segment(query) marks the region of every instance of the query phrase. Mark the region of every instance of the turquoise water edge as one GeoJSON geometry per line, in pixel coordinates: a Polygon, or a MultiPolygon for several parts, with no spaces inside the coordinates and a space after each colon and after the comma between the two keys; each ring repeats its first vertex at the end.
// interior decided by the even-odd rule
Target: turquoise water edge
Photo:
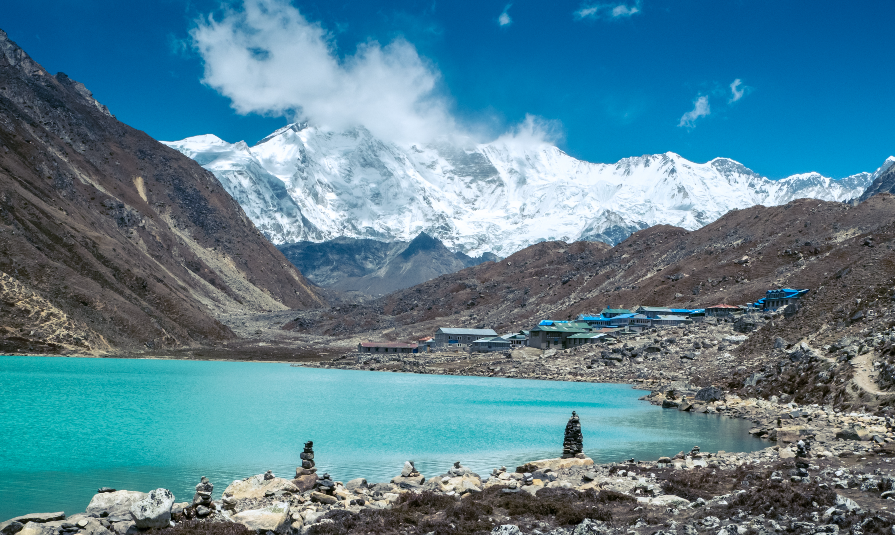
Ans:
{"type": "Polygon", "coordinates": [[[68,514],[83,511],[98,487],[146,491],[162,486],[173,491],[178,501],[189,501],[200,476],[207,475],[214,484],[217,498],[230,482],[269,470],[282,477],[292,478],[305,440],[314,440],[317,468],[343,481],[358,477],[384,482],[399,474],[404,460],[413,460],[426,477],[445,472],[453,461],[459,461],[483,475],[502,465],[512,468],[526,461],[560,456],[564,427],[573,409],[581,416],[585,453],[598,462],[657,458],[699,445],[703,451],[753,451],[765,445],[748,434],[749,421],[664,410],[637,399],[644,394],[625,385],[314,369],[271,363],[0,356],[0,521],[26,513],[64,510],[68,514]]]}

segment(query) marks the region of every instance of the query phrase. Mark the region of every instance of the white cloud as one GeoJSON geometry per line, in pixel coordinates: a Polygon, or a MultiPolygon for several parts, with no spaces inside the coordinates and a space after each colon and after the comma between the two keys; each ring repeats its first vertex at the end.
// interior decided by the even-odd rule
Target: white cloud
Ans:
{"type": "Polygon", "coordinates": [[[526,114],[525,119],[520,123],[514,126],[493,142],[497,144],[502,144],[510,148],[521,151],[535,147],[543,147],[555,145],[564,138],[561,123],[555,120],[551,120],[529,114],[526,114]]]}
{"type": "Polygon", "coordinates": [[[704,95],[698,97],[694,102],[694,106],[693,110],[687,112],[682,116],[678,126],[681,127],[693,128],[697,119],[701,117],[708,116],[710,113],[710,107],[708,97],[704,95]]]}
{"type": "Polygon", "coordinates": [[[576,20],[605,18],[610,19],[627,18],[641,12],[641,0],[637,0],[633,5],[624,4],[582,4],[579,10],[573,13],[576,20]]]}
{"type": "Polygon", "coordinates": [[[331,34],[319,24],[308,20],[286,0],[245,0],[242,10],[227,10],[218,20],[210,16],[199,21],[191,33],[193,44],[205,63],[203,82],[231,100],[232,107],[240,114],[254,113],[308,120],[324,129],[339,130],[362,125],[378,136],[394,142],[426,142],[458,131],[456,122],[450,113],[447,98],[438,92],[440,73],[433,64],[420,56],[412,44],[403,39],[397,39],[384,46],[374,41],[361,44],[354,53],[340,58],[331,34]]]}
{"type": "Polygon", "coordinates": [[[512,22],[512,20],[508,13],[508,11],[513,4],[507,4],[505,8],[498,18],[498,22],[499,26],[504,27],[510,25],[512,22]]]}
{"type": "Polygon", "coordinates": [[[738,101],[744,96],[746,88],[738,89],[742,84],[741,79],[737,78],[729,86],[731,90],[732,95],[728,102],[728,103],[732,103],[738,101]]]}

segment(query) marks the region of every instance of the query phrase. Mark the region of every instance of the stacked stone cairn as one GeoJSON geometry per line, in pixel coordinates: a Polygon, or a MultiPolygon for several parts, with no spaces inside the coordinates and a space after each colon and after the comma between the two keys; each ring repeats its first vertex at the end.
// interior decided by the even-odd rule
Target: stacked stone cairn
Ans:
{"type": "Polygon", "coordinates": [[[197,516],[202,517],[208,516],[212,512],[213,508],[212,499],[213,485],[206,476],[202,476],[200,483],[196,485],[196,492],[193,499],[193,506],[195,509],[197,516]]]}
{"type": "Polygon", "coordinates": [[[583,457],[583,437],[581,431],[580,419],[574,410],[570,419],[567,424],[564,437],[562,458],[583,457]]]}
{"type": "Polygon", "coordinates": [[[331,478],[330,474],[324,473],[317,481],[316,487],[318,491],[326,494],[331,496],[335,488],[335,482],[331,478]]]}
{"type": "Polygon", "coordinates": [[[313,447],[313,441],[307,441],[304,446],[304,451],[300,454],[300,458],[302,461],[301,469],[296,471],[296,477],[313,474],[317,471],[315,467],[313,447]]]}
{"type": "Polygon", "coordinates": [[[797,448],[795,462],[795,469],[790,475],[802,479],[810,477],[808,470],[810,465],[807,459],[810,454],[810,444],[805,442],[804,440],[800,440],[797,444],[797,448]]]}
{"type": "Polygon", "coordinates": [[[307,441],[304,446],[304,451],[300,454],[301,466],[296,469],[295,479],[292,481],[301,492],[310,490],[317,486],[317,471],[314,460],[313,441],[307,441]]]}

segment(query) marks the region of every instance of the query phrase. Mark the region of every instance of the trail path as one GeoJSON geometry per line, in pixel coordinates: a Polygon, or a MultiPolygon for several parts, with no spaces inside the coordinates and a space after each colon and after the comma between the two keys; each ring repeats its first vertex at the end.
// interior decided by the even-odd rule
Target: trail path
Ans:
{"type": "Polygon", "coordinates": [[[872,351],[858,356],[851,360],[855,372],[852,381],[861,388],[867,392],[876,395],[891,395],[895,393],[882,391],[878,389],[878,385],[870,376],[873,371],[872,360],[872,351]]]}

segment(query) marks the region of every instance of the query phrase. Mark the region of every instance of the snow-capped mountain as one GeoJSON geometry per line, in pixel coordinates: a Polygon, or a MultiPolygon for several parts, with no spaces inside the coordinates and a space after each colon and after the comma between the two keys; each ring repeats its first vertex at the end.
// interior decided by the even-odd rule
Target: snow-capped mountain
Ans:
{"type": "Polygon", "coordinates": [[[627,158],[613,164],[596,164],[575,159],[554,146],[523,146],[508,140],[465,147],[448,144],[402,148],[375,138],[363,127],[344,132],[326,132],[305,124],[295,124],[282,128],[250,148],[245,142],[228,143],[210,134],[167,143],[213,172],[263,233],[275,244],[332,239],[341,236],[407,242],[423,231],[439,239],[451,248],[474,256],[491,251],[503,257],[541,240],[597,240],[616,244],[638,229],[658,224],[669,224],[693,230],[711,222],[732,209],[758,205],[778,205],[803,197],[842,201],[860,196],[874,176],[864,172],[837,181],[812,172],[772,181],[729,159],[717,158],[701,165],[673,153],[627,158]]]}

